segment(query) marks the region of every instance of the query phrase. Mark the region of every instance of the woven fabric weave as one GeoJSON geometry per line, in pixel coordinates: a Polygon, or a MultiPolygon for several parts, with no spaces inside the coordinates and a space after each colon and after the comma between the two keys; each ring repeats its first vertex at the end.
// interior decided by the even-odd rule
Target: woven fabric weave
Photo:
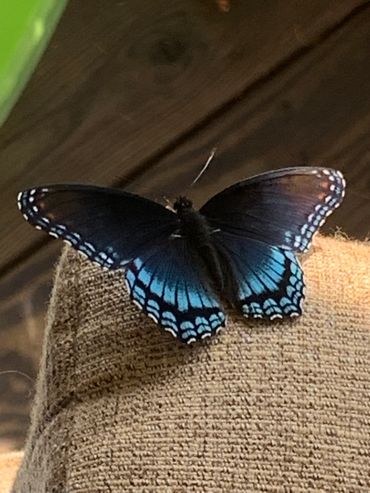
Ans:
{"type": "Polygon", "coordinates": [[[347,492],[370,492],[370,245],[338,239],[318,237],[313,251],[302,260],[307,287],[304,316],[291,322],[257,323],[230,313],[228,327],[216,337],[201,344],[186,346],[160,330],[129,301],[120,272],[103,272],[67,247],[58,266],[48,317],[44,348],[25,457],[13,489],[14,493],[45,492],[91,493],[100,492],[216,493],[227,492],[347,492]]]}

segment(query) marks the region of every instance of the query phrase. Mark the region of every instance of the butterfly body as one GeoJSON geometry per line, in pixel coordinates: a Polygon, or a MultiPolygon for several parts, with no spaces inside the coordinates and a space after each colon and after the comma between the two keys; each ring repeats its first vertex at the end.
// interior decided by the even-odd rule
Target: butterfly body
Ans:
{"type": "Polygon", "coordinates": [[[192,252],[193,256],[197,258],[202,270],[202,274],[207,276],[217,290],[221,292],[223,290],[225,278],[222,263],[219,252],[217,250],[217,244],[214,240],[214,235],[218,230],[213,229],[207,220],[207,218],[198,211],[194,209],[191,201],[185,197],[179,197],[173,205],[179,219],[179,228],[172,236],[174,241],[179,238],[184,238],[190,251],[192,252]]]}
{"type": "Polygon", "coordinates": [[[211,336],[227,323],[223,302],[231,304],[247,318],[289,318],[301,315],[304,296],[303,272],[296,254],[307,251],[315,233],[334,209],[339,206],[344,197],[345,183],[340,172],[329,168],[309,167],[296,167],[267,172],[237,183],[214,196],[198,210],[194,209],[190,200],[180,196],[175,202],[172,210],[142,197],[116,189],[79,185],[55,185],[30,189],[18,195],[18,205],[26,219],[37,228],[63,239],[89,259],[106,269],[123,269],[123,275],[132,300],[153,320],[182,341],[188,343],[211,336]]]}

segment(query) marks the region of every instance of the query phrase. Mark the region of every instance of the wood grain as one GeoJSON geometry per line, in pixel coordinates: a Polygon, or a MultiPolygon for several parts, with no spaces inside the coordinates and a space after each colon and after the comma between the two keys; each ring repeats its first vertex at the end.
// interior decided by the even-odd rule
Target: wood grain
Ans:
{"type": "Polygon", "coordinates": [[[124,1],[75,0],[70,2],[50,45],[23,95],[0,133],[1,185],[2,206],[7,214],[0,214],[0,268],[10,264],[38,239],[37,234],[25,225],[15,206],[15,198],[18,191],[37,184],[72,181],[112,184],[117,178],[128,177],[133,170],[150,165],[153,159],[229,102],[239,97],[247,88],[303,50],[321,40],[321,36],[366,2],[358,0],[314,0],[298,3],[294,0],[234,1],[228,13],[220,11],[215,1],[177,0],[170,2],[163,0],[124,1]]]}

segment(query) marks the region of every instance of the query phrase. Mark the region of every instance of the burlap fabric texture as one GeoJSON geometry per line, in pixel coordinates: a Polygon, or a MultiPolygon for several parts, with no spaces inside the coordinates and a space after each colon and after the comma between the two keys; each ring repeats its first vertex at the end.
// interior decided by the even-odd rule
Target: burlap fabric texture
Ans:
{"type": "Polygon", "coordinates": [[[212,340],[189,347],[178,342],[169,334],[162,332],[129,301],[119,272],[103,272],[70,249],[65,250],[58,268],[48,316],[44,349],[25,457],[13,490],[17,493],[174,492],[332,492],[370,492],[370,245],[336,239],[317,238],[315,250],[302,261],[308,288],[304,316],[294,322],[261,324],[231,315],[227,328],[212,340]]]}

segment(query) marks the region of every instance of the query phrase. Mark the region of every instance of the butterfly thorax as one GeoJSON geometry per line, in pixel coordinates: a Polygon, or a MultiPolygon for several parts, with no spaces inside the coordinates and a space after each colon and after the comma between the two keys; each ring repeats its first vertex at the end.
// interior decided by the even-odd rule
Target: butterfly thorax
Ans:
{"type": "Polygon", "coordinates": [[[211,230],[205,217],[193,208],[192,202],[185,197],[179,197],[174,204],[174,208],[177,214],[179,220],[180,226],[178,233],[183,237],[184,237],[191,243],[193,242],[198,245],[209,244],[211,237],[211,230]]]}
{"type": "Polygon", "coordinates": [[[213,229],[209,224],[206,217],[193,208],[191,201],[185,197],[179,197],[173,205],[178,217],[180,225],[177,235],[185,239],[192,251],[202,259],[210,277],[214,282],[218,289],[222,290],[224,283],[224,277],[218,252],[213,241],[213,229]]]}

